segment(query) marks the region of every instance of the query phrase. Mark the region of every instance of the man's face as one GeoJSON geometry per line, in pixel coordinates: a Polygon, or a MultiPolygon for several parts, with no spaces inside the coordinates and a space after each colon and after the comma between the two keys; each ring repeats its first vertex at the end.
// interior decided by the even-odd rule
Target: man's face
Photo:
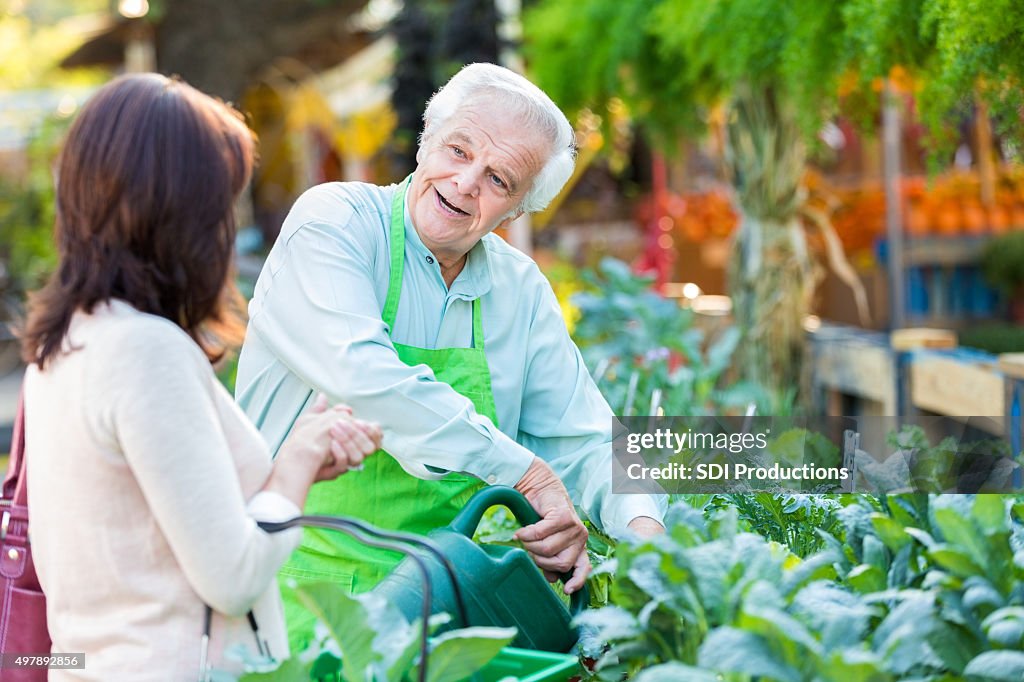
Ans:
{"type": "Polygon", "coordinates": [[[527,129],[508,111],[491,103],[461,109],[451,116],[421,147],[417,155],[418,164],[409,193],[409,209],[412,221],[424,245],[440,258],[454,260],[465,254],[486,234],[518,217],[522,200],[547,158],[551,145],[537,132],[527,129]]]}

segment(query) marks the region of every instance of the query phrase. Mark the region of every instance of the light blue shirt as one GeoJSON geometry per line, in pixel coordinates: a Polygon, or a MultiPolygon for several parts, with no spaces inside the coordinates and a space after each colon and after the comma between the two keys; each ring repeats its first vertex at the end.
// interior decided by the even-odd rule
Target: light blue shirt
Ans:
{"type": "Polygon", "coordinates": [[[638,515],[662,520],[666,501],[643,494],[612,494],[611,409],[598,390],[568,333],[552,288],[532,260],[494,235],[486,235],[469,253],[465,267],[448,290],[436,260],[419,238],[406,210],[405,266],[402,293],[391,335],[381,317],[389,282],[389,223],[395,186],[383,187],[360,183],[328,183],[310,189],[296,201],[260,274],[249,309],[250,320],[238,367],[236,397],[276,453],[295,420],[320,393],[351,406],[357,416],[381,423],[384,448],[409,472],[422,478],[437,478],[437,470],[466,472],[492,484],[515,485],[536,455],[550,463],[583,513],[606,531],[619,532],[638,515]],[[486,352],[500,429],[424,365],[409,367],[400,360],[391,341],[425,348],[472,347],[472,301],[480,297],[486,352]]]}

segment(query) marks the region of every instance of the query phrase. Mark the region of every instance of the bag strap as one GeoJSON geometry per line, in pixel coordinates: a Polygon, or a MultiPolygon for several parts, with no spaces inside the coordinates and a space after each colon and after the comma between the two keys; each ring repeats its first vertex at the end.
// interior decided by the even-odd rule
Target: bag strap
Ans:
{"type": "Polygon", "coordinates": [[[3,483],[2,496],[4,500],[12,501],[14,505],[27,506],[27,480],[26,469],[24,428],[24,391],[19,397],[15,422],[13,428],[10,454],[6,476],[3,483]]]}
{"type": "MultiPolygon", "coordinates": [[[[257,521],[258,526],[267,533],[276,533],[297,526],[325,528],[340,531],[370,546],[393,550],[406,555],[416,563],[422,575],[424,599],[421,620],[420,664],[417,682],[424,682],[427,678],[429,625],[432,601],[432,590],[427,565],[419,554],[406,545],[412,545],[424,550],[435,557],[451,581],[458,611],[464,627],[470,626],[460,588],[451,561],[439,548],[426,538],[407,533],[385,531],[351,518],[320,516],[302,516],[281,522],[257,521]]],[[[212,607],[204,605],[204,626],[201,641],[201,652],[199,672],[199,682],[211,682],[211,671],[208,662],[212,615],[212,607]]],[[[259,630],[252,611],[247,614],[250,626],[256,638],[258,647],[267,647],[260,637],[259,630]]]]}

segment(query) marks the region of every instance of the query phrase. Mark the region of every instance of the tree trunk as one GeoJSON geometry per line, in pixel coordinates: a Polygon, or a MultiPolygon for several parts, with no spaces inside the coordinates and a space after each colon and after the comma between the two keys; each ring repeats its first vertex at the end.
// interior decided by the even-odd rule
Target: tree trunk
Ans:
{"type": "Polygon", "coordinates": [[[745,338],[740,348],[741,373],[745,379],[757,381],[770,392],[776,404],[798,394],[805,348],[803,321],[810,308],[810,296],[813,291],[813,275],[804,232],[796,214],[804,198],[800,182],[804,172],[805,152],[793,113],[786,110],[770,89],[740,88],[735,95],[727,127],[728,139],[727,159],[742,217],[735,239],[729,278],[735,319],[745,338]]]}
{"type": "Polygon", "coordinates": [[[744,336],[740,349],[741,370],[743,378],[756,381],[778,399],[784,399],[788,395],[796,396],[799,387],[804,353],[803,320],[809,309],[810,271],[803,228],[795,218],[786,223],[763,221],[744,212],[738,235],[730,279],[734,316],[744,336]]]}

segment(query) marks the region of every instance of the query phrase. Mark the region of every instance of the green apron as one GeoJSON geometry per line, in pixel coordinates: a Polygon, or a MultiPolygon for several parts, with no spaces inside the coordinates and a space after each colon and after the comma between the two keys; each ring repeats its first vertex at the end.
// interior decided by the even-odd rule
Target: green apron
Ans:
{"type": "MultiPolygon", "coordinates": [[[[310,489],[304,513],[356,517],[381,528],[423,534],[450,523],[472,495],[484,485],[478,478],[453,472],[438,480],[423,480],[406,473],[393,457],[382,450],[365,459],[364,470],[349,472],[332,481],[318,483],[310,489]]],[[[403,557],[398,553],[366,546],[338,532],[319,529],[304,529],[302,544],[292,555],[279,574],[282,585],[292,580],[298,583],[332,582],[354,593],[365,592],[373,587],[389,573],[403,557]]],[[[427,349],[393,343],[399,357],[408,366],[427,365],[438,380],[445,383],[472,402],[477,412],[497,423],[489,369],[485,355],[480,299],[472,301],[473,344],[471,348],[427,349]]],[[[390,224],[390,271],[388,291],[382,318],[393,331],[402,287],[405,245],[404,198],[409,181],[408,177],[395,191],[390,224]]],[[[312,639],[314,619],[291,595],[289,590],[283,592],[292,655],[303,651],[312,639]]]]}

